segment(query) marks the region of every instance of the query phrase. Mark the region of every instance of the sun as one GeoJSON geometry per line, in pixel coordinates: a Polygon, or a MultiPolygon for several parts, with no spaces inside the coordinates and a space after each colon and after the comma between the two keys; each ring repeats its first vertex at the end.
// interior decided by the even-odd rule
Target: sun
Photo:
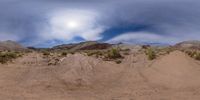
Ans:
{"type": "Polygon", "coordinates": [[[76,21],[68,21],[67,23],[67,27],[70,29],[77,29],[79,27],[79,23],[76,21]]]}

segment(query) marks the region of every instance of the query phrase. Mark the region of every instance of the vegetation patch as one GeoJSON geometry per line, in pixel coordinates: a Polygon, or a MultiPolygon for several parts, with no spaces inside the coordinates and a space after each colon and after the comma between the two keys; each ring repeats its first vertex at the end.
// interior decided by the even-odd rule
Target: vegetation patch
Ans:
{"type": "Polygon", "coordinates": [[[67,56],[68,53],[66,52],[62,52],[61,55],[63,56],[67,56]]]}
{"type": "Polygon", "coordinates": [[[111,48],[113,49],[105,50],[92,50],[84,51],[87,55],[88,56],[93,56],[99,58],[101,58],[106,61],[113,61],[117,63],[118,64],[122,62],[120,59],[124,58],[120,53],[120,49],[118,48],[111,48]]]}
{"type": "Polygon", "coordinates": [[[123,58],[121,54],[120,55],[120,50],[115,48],[111,48],[113,49],[109,50],[106,57],[110,59],[116,59],[123,58]]]}
{"type": "Polygon", "coordinates": [[[121,62],[123,61],[119,60],[114,61],[118,64],[123,63],[121,62]]]}
{"type": "Polygon", "coordinates": [[[197,60],[200,60],[200,51],[196,50],[185,50],[187,51],[183,51],[191,57],[197,60]]]}
{"type": "Polygon", "coordinates": [[[103,53],[105,52],[101,51],[97,51],[93,50],[91,51],[86,51],[87,55],[90,56],[94,56],[98,57],[103,56],[103,53]]]}
{"type": "Polygon", "coordinates": [[[154,60],[156,58],[156,54],[154,49],[152,48],[147,48],[145,51],[145,53],[147,56],[149,60],[154,60]]]}
{"type": "Polygon", "coordinates": [[[10,61],[12,61],[12,60],[22,56],[24,54],[17,52],[13,52],[9,51],[11,52],[0,52],[0,63],[4,64],[10,61]]]}
{"type": "Polygon", "coordinates": [[[45,56],[49,56],[51,53],[48,51],[42,51],[43,55],[45,56]]]}

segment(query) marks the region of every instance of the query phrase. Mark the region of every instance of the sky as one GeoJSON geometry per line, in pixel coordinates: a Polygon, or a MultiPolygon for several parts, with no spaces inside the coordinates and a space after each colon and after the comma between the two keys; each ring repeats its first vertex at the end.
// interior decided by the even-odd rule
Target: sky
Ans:
{"type": "Polygon", "coordinates": [[[0,41],[11,40],[16,41],[26,46],[45,47],[49,47],[54,46],[60,44],[81,42],[82,41],[96,41],[112,43],[117,43],[121,42],[130,44],[147,43],[174,44],[178,42],[190,40],[200,40],[200,0],[0,0],[0,41]]]}

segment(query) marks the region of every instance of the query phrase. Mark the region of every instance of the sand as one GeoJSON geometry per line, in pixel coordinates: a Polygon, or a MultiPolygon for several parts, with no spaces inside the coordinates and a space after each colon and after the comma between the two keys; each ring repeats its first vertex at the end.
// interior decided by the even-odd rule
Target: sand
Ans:
{"type": "Polygon", "coordinates": [[[93,57],[85,56],[81,54],[68,55],[59,59],[63,59],[56,65],[48,66],[47,60],[43,58],[42,54],[35,53],[31,53],[26,55],[22,58],[18,59],[12,63],[7,65],[0,65],[0,100],[200,100],[199,75],[199,68],[200,66],[198,62],[190,58],[182,52],[178,51],[173,52],[168,55],[159,58],[153,61],[148,61],[145,54],[134,51],[128,55],[123,60],[121,64],[116,64],[115,62],[107,61],[93,57]]]}
{"type": "Polygon", "coordinates": [[[179,88],[200,87],[200,77],[196,77],[199,76],[200,76],[200,65],[193,59],[188,56],[182,52],[178,51],[175,51],[166,56],[165,56],[158,60],[154,63],[149,68],[144,71],[144,75],[147,77],[150,82],[157,84],[162,85],[166,87],[173,88],[179,88]]]}

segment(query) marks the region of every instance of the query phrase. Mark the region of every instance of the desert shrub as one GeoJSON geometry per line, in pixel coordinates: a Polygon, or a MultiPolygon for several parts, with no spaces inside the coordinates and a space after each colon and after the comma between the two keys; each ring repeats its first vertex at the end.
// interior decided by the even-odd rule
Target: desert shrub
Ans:
{"type": "Polygon", "coordinates": [[[142,49],[147,49],[151,47],[150,45],[142,45],[142,49]]]}
{"type": "Polygon", "coordinates": [[[187,54],[191,57],[195,57],[193,56],[197,54],[197,52],[195,51],[191,51],[187,54]]]}
{"type": "Polygon", "coordinates": [[[155,52],[152,48],[148,48],[148,50],[147,48],[145,52],[148,57],[149,60],[152,60],[156,58],[156,53],[155,52]]]}
{"type": "Polygon", "coordinates": [[[168,47],[163,50],[168,54],[173,51],[176,50],[172,47],[168,47]]]}
{"type": "Polygon", "coordinates": [[[195,60],[200,60],[200,53],[197,53],[193,55],[193,58],[197,59],[195,60]]]}
{"type": "Polygon", "coordinates": [[[120,50],[122,51],[130,51],[130,49],[128,48],[124,49],[120,50]]]}
{"type": "Polygon", "coordinates": [[[0,55],[0,63],[2,63],[3,64],[13,60],[13,59],[17,59],[16,58],[21,56],[18,54],[19,53],[14,52],[1,52],[0,55]]]}
{"type": "Polygon", "coordinates": [[[114,61],[118,64],[123,63],[121,62],[123,61],[119,60],[114,61]]]}
{"type": "Polygon", "coordinates": [[[112,48],[112,49],[108,51],[107,57],[110,59],[112,59],[123,58],[121,55],[119,50],[114,48],[112,48]]]}
{"type": "Polygon", "coordinates": [[[65,52],[62,52],[61,55],[63,56],[65,56],[69,53],[65,52]]]}
{"type": "Polygon", "coordinates": [[[68,54],[71,54],[73,55],[77,52],[75,51],[68,51],[68,54]]]}
{"type": "Polygon", "coordinates": [[[103,52],[99,51],[88,51],[87,54],[89,56],[93,56],[94,54],[97,58],[98,57],[103,55],[103,52]]]}
{"type": "Polygon", "coordinates": [[[191,51],[189,50],[184,52],[189,55],[191,57],[197,60],[200,60],[200,52],[196,51],[191,51]]]}
{"type": "Polygon", "coordinates": [[[89,56],[92,56],[96,53],[94,52],[87,52],[88,57],[89,56]]]}
{"type": "Polygon", "coordinates": [[[46,51],[44,51],[42,52],[44,56],[46,56],[50,55],[50,52],[46,51]]]}

